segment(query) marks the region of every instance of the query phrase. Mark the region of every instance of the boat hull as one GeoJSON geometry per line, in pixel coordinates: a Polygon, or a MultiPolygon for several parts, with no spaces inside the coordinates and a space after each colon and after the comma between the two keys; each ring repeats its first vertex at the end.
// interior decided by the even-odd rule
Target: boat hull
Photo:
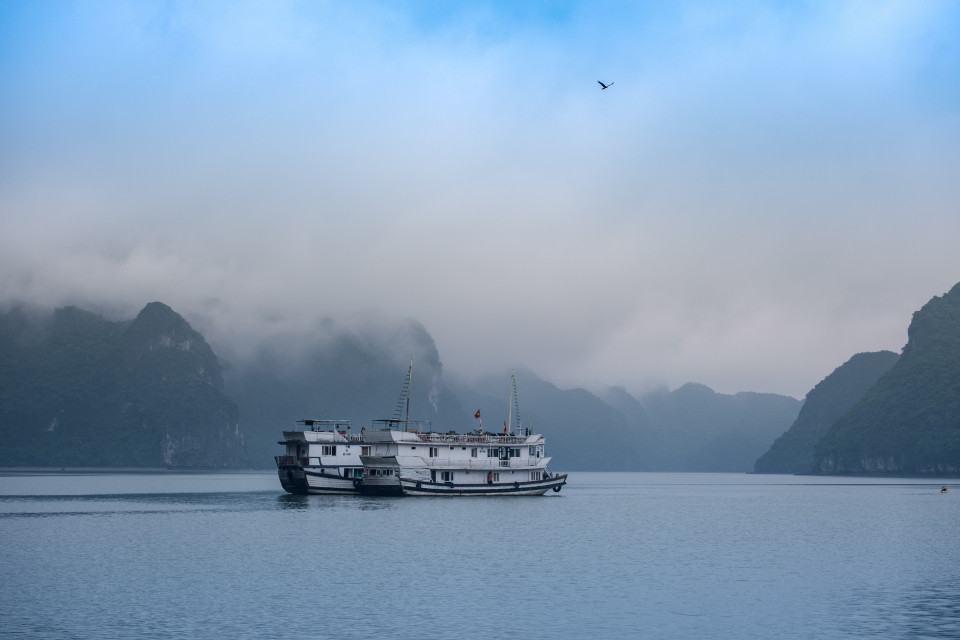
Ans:
{"type": "Polygon", "coordinates": [[[400,496],[404,495],[400,485],[394,477],[393,482],[373,482],[368,478],[364,478],[359,490],[361,494],[369,496],[400,496]]]}
{"type": "Polygon", "coordinates": [[[292,494],[301,495],[315,494],[332,495],[359,495],[359,481],[320,471],[320,467],[304,467],[297,465],[278,466],[278,476],[284,490],[292,494]]]}
{"type": "Polygon", "coordinates": [[[529,496],[542,495],[551,490],[558,492],[566,482],[567,474],[561,474],[537,481],[503,483],[457,484],[450,482],[431,482],[409,478],[400,477],[400,488],[404,496],[529,496]]]}

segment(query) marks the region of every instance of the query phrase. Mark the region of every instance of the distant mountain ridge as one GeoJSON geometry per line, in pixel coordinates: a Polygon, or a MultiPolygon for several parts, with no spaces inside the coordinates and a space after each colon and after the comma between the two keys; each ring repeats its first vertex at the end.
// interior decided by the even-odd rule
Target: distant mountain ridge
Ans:
{"type": "Polygon", "coordinates": [[[226,390],[237,401],[247,437],[245,464],[254,468],[272,464],[281,431],[297,429],[296,421],[305,418],[350,420],[355,431],[370,426],[371,419],[390,418],[395,411],[411,357],[415,360],[411,393],[411,419],[431,421],[436,426],[449,425],[448,429],[471,428],[471,416],[445,384],[439,355],[430,334],[416,321],[405,321],[386,335],[354,331],[326,321],[315,336],[291,335],[260,345],[254,356],[234,361],[227,367],[226,390]]]}
{"type": "MultiPolygon", "coordinates": [[[[276,336],[253,348],[253,357],[236,358],[225,367],[203,336],[167,305],[153,301],[132,321],[114,322],[72,306],[41,315],[17,307],[0,315],[0,466],[72,466],[210,468],[270,467],[281,431],[293,429],[298,418],[347,418],[359,429],[393,413],[410,357],[415,361],[411,418],[431,421],[435,429],[464,431],[474,428],[473,413],[481,408],[488,430],[506,416],[509,375],[468,383],[447,380],[433,337],[415,320],[363,332],[322,320],[311,335],[276,336]]],[[[960,283],[942,297],[935,297],[914,314],[902,355],[886,352],[857,354],[821,381],[801,403],[792,397],[756,393],[720,394],[698,383],[635,397],[619,387],[594,394],[583,389],[560,389],[527,370],[518,371],[522,426],[546,433],[558,470],[750,471],[786,473],[960,475],[960,283]]]]}
{"type": "MultiPolygon", "coordinates": [[[[392,416],[411,354],[415,360],[411,419],[430,420],[436,429],[465,431],[474,428],[473,413],[482,408],[488,429],[498,430],[508,404],[509,373],[470,385],[447,383],[434,341],[423,326],[412,320],[379,332],[357,331],[322,320],[313,334],[275,337],[253,349],[254,355],[229,361],[225,367],[201,335],[165,304],[151,302],[133,322],[112,322],[77,308],[57,309],[50,317],[32,317],[21,309],[0,314],[0,374],[5,381],[0,399],[0,432],[8,445],[0,456],[0,466],[167,466],[173,468],[269,468],[277,451],[277,439],[300,418],[352,419],[356,429],[369,425],[370,419],[392,416]]],[[[766,446],[794,420],[799,403],[795,399],[767,394],[720,395],[699,384],[638,400],[622,389],[611,389],[598,396],[583,389],[561,390],[528,371],[518,372],[522,425],[546,433],[557,467],[569,470],[750,470],[745,459],[766,446]],[[650,419],[643,403],[653,401],[656,419],[650,419]]]]}
{"type": "Polygon", "coordinates": [[[751,470],[754,462],[795,419],[802,403],[795,398],[773,394],[743,392],[732,395],[719,394],[703,384],[688,383],[673,391],[644,395],[641,402],[651,423],[644,433],[643,443],[652,470],[679,471],[741,472],[751,470]]]}

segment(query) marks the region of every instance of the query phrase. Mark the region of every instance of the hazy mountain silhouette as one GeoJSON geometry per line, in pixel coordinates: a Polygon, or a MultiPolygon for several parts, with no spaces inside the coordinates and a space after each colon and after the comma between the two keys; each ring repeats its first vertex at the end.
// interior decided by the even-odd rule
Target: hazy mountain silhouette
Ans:
{"type": "Polygon", "coordinates": [[[410,418],[430,421],[435,428],[444,430],[470,428],[470,413],[463,409],[458,399],[444,384],[442,366],[432,337],[419,323],[409,321],[391,328],[390,333],[356,332],[326,322],[320,338],[294,335],[277,337],[261,345],[253,357],[231,362],[226,375],[228,392],[237,400],[247,436],[246,461],[253,467],[270,465],[277,452],[277,441],[283,430],[296,430],[295,421],[304,418],[351,419],[353,429],[369,428],[372,419],[393,417],[408,370],[410,358],[415,359],[411,389],[410,418]]]}
{"type": "Polygon", "coordinates": [[[0,315],[0,437],[5,444],[0,450],[0,466],[124,466],[212,468],[236,467],[240,462],[243,441],[236,404],[224,393],[221,365],[208,344],[183,318],[161,302],[147,304],[134,321],[112,323],[95,314],[72,307],[58,309],[51,314],[38,314],[17,308],[0,315]]]}
{"type": "Polygon", "coordinates": [[[741,472],[751,470],[756,459],[796,418],[801,403],[794,398],[775,394],[743,392],[732,395],[720,394],[701,384],[689,383],[673,391],[659,391],[642,396],[641,402],[650,424],[644,435],[643,445],[651,470],[674,471],[714,471],[741,472]]]}
{"type": "MultiPolygon", "coordinates": [[[[510,372],[476,381],[449,380],[430,332],[414,320],[360,330],[321,320],[310,334],[278,334],[246,347],[242,357],[222,347],[226,361],[178,314],[162,303],[150,303],[131,321],[115,322],[71,306],[47,314],[16,308],[0,314],[0,433],[0,466],[160,466],[201,468],[271,467],[281,432],[302,418],[352,419],[355,429],[369,428],[372,419],[393,416],[411,357],[414,361],[411,419],[429,420],[437,431],[466,431],[475,428],[474,412],[481,410],[486,430],[499,431],[508,415],[510,372]]],[[[561,389],[525,369],[517,371],[521,427],[545,434],[557,470],[750,471],[801,472],[807,459],[811,470],[826,473],[960,473],[960,285],[915,313],[903,353],[858,354],[812,389],[803,405],[792,397],[756,393],[720,394],[699,383],[648,393],[638,398],[615,386],[595,394],[583,389],[561,389]]]]}
{"type": "Polygon", "coordinates": [[[823,473],[939,475],[960,475],[960,283],[944,296],[933,298],[914,314],[908,330],[908,341],[900,357],[888,372],[877,381],[850,410],[837,419],[817,445],[814,454],[814,470],[823,473]]]}
{"type": "Polygon", "coordinates": [[[899,356],[889,351],[856,354],[816,385],[807,395],[797,418],[791,427],[773,443],[772,447],[757,460],[754,469],[757,473],[810,473],[813,469],[814,449],[836,420],[850,409],[896,362],[899,356]]]}

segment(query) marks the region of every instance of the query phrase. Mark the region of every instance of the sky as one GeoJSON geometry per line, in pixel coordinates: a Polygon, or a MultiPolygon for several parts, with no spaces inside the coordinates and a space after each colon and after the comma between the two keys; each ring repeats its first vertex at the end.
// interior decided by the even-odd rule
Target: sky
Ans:
{"type": "Polygon", "coordinates": [[[311,330],[325,317],[345,327],[417,319],[434,338],[446,371],[467,377],[523,366],[561,387],[621,385],[631,392],[698,381],[722,393],[766,391],[800,397],[856,352],[903,348],[912,313],[960,280],[960,8],[956,1],[694,2],[374,2],[160,2],[0,2],[0,305],[81,306],[129,319],[153,299],[167,303],[216,341],[252,344],[269,335],[311,330]]]}

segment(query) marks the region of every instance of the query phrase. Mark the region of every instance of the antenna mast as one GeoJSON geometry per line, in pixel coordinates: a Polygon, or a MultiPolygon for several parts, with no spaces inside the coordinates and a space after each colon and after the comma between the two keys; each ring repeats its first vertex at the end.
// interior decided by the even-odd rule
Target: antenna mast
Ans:
{"type": "Polygon", "coordinates": [[[516,418],[517,430],[522,434],[521,424],[520,421],[515,376],[515,371],[511,371],[511,392],[508,416],[508,422],[507,429],[509,434],[513,436],[513,429],[514,415],[516,418]]]}
{"type": "Polygon", "coordinates": [[[398,402],[393,415],[393,421],[399,422],[401,421],[406,424],[409,420],[410,394],[412,379],[413,358],[411,357],[407,376],[404,383],[398,402]]]}

